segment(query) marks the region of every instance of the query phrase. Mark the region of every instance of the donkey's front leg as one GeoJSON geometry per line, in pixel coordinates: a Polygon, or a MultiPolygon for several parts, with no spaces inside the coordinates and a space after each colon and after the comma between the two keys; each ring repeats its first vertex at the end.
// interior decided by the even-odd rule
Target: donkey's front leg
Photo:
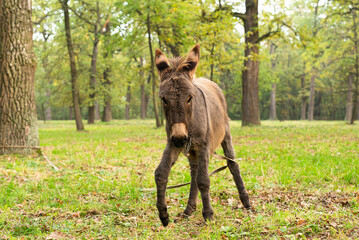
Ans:
{"type": "Polygon", "coordinates": [[[167,226],[169,222],[169,216],[167,212],[167,206],[165,198],[166,192],[166,188],[168,180],[168,177],[172,166],[175,162],[177,159],[181,149],[177,148],[176,148],[169,143],[168,143],[163,153],[163,155],[160,163],[155,171],[155,180],[157,188],[157,207],[159,212],[159,216],[164,226],[167,226]]]}
{"type": "Polygon", "coordinates": [[[202,202],[203,206],[202,213],[204,220],[211,220],[213,216],[213,210],[211,206],[210,199],[210,181],[208,171],[209,153],[207,149],[203,149],[202,151],[198,153],[198,170],[197,181],[198,187],[201,193],[202,202]]]}
{"type": "Polygon", "coordinates": [[[196,203],[198,195],[197,177],[198,169],[198,161],[197,157],[193,154],[191,154],[188,158],[190,166],[191,174],[191,179],[190,192],[188,201],[187,206],[184,212],[185,217],[186,216],[190,216],[196,209],[196,203]]]}

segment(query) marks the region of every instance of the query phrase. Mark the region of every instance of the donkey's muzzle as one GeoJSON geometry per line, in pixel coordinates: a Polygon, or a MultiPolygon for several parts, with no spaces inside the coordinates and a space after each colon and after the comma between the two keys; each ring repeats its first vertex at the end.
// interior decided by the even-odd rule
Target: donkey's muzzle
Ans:
{"type": "Polygon", "coordinates": [[[177,137],[173,136],[171,138],[171,142],[173,143],[175,147],[180,148],[184,146],[188,139],[186,136],[177,137]]]}
{"type": "Polygon", "coordinates": [[[172,143],[173,143],[175,147],[180,148],[184,146],[188,139],[188,135],[186,125],[183,123],[176,123],[172,125],[171,130],[171,134],[170,139],[172,143]]]}

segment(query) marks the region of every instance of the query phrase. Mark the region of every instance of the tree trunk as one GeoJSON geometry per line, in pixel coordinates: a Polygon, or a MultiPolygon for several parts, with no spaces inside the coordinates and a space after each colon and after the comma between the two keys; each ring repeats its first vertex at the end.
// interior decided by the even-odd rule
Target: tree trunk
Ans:
{"type": "Polygon", "coordinates": [[[277,119],[276,110],[276,84],[274,84],[276,83],[272,84],[272,90],[270,96],[270,114],[269,119],[271,120],[275,120],[277,119]]]}
{"type": "Polygon", "coordinates": [[[44,43],[43,47],[44,47],[45,56],[42,57],[42,62],[43,68],[45,72],[45,76],[46,80],[50,83],[44,88],[48,88],[46,90],[46,97],[45,104],[42,104],[44,109],[44,121],[53,119],[52,118],[51,113],[50,96],[51,98],[51,90],[50,88],[52,84],[52,80],[50,78],[50,71],[51,71],[48,66],[48,60],[47,45],[50,34],[47,34],[46,30],[44,28],[42,32],[44,43]]]}
{"type": "MultiPolygon", "coordinates": [[[[111,93],[111,87],[112,83],[109,77],[110,70],[109,65],[110,67],[110,63],[106,60],[108,60],[109,55],[109,51],[107,50],[104,55],[104,59],[106,63],[107,62],[107,66],[103,73],[104,82],[103,82],[105,90],[104,98],[105,102],[105,104],[103,112],[103,116],[102,121],[104,122],[108,122],[112,120],[111,103],[111,96],[110,91],[111,93]]],[[[110,43],[109,41],[110,33],[110,23],[107,23],[105,32],[106,40],[106,44],[107,49],[110,43]]]]}
{"type": "Polygon", "coordinates": [[[314,121],[314,104],[315,88],[315,75],[313,74],[311,75],[310,92],[309,102],[308,111],[308,120],[312,121],[313,119],[314,121]]]}
{"type": "Polygon", "coordinates": [[[51,91],[49,88],[46,92],[46,98],[47,98],[45,102],[45,116],[46,120],[52,120],[52,116],[51,109],[50,100],[49,102],[51,95],[51,91]]]}
{"type": "Polygon", "coordinates": [[[4,1],[0,1],[0,95],[0,154],[20,153],[25,154],[33,153],[33,148],[39,145],[39,141],[35,97],[35,88],[34,77],[36,66],[36,57],[33,51],[33,42],[32,38],[33,32],[31,16],[32,16],[31,0],[8,0],[4,1]]]}
{"type": "Polygon", "coordinates": [[[71,36],[70,21],[69,17],[69,13],[68,0],[63,0],[62,2],[61,0],[62,7],[64,14],[65,27],[66,37],[67,44],[70,61],[71,75],[72,90],[73,102],[74,113],[76,122],[76,126],[78,131],[84,130],[84,126],[83,126],[80,108],[79,101],[79,89],[77,83],[77,73],[76,66],[75,57],[71,36]]]}
{"type": "Polygon", "coordinates": [[[100,113],[100,105],[98,101],[96,99],[95,104],[95,120],[101,120],[100,113]]]}
{"type": "Polygon", "coordinates": [[[242,126],[255,125],[260,125],[259,97],[258,88],[259,58],[258,60],[259,51],[259,47],[257,41],[259,40],[258,25],[258,0],[246,0],[246,17],[242,20],[244,21],[245,37],[245,41],[246,45],[245,52],[244,69],[242,72],[242,126]]]}
{"type": "Polygon", "coordinates": [[[353,104],[352,97],[353,99],[353,80],[354,76],[353,74],[349,74],[348,79],[348,88],[347,95],[346,108],[345,121],[350,121],[351,119],[353,104]]]}
{"type": "Polygon", "coordinates": [[[126,120],[130,120],[130,109],[131,93],[131,88],[130,83],[128,83],[126,97],[126,103],[125,118],[126,120]]]}
{"type": "Polygon", "coordinates": [[[157,81],[155,75],[154,62],[152,46],[151,34],[150,23],[150,17],[148,12],[147,17],[147,23],[148,39],[149,49],[151,60],[151,69],[152,87],[152,97],[154,109],[155,116],[156,122],[156,127],[161,127],[161,123],[160,122],[158,109],[157,100],[157,96],[156,92],[157,86],[157,81]]]}
{"type": "Polygon", "coordinates": [[[214,52],[215,44],[213,41],[211,51],[210,57],[211,55],[211,60],[210,71],[211,69],[210,74],[210,80],[213,81],[214,67],[214,52]]]}
{"type": "MultiPolygon", "coordinates": [[[[276,108],[276,85],[274,82],[272,85],[272,90],[270,96],[270,106],[269,119],[271,120],[275,120],[277,119],[276,108]]],[[[276,65],[276,61],[277,59],[272,55],[274,55],[276,46],[272,43],[270,46],[270,54],[272,57],[271,62],[271,66],[272,72],[274,72],[276,65]]]]}
{"type": "Polygon", "coordinates": [[[301,120],[305,120],[306,118],[306,113],[307,99],[305,85],[305,79],[306,75],[305,70],[305,64],[306,66],[305,62],[303,66],[304,66],[303,73],[301,79],[301,93],[300,91],[301,99],[301,120]]]}
{"type": "Polygon", "coordinates": [[[69,109],[69,120],[73,120],[73,113],[74,111],[72,106],[70,106],[69,109]]]}
{"type": "Polygon", "coordinates": [[[90,80],[89,84],[90,88],[90,92],[89,97],[90,99],[88,111],[88,122],[89,124],[93,124],[95,123],[96,115],[96,106],[95,108],[96,102],[96,82],[97,66],[98,46],[99,40],[98,31],[98,27],[96,23],[95,28],[95,35],[93,44],[93,48],[91,58],[90,80]]]}
{"type": "Polygon", "coordinates": [[[140,60],[139,66],[140,68],[139,72],[140,82],[141,100],[141,105],[140,109],[141,115],[141,119],[145,119],[146,117],[146,98],[145,83],[143,67],[143,58],[141,55],[140,60]]]}
{"type": "Polygon", "coordinates": [[[350,124],[354,124],[355,119],[357,115],[358,107],[357,107],[359,95],[358,93],[359,89],[359,59],[358,44],[359,40],[357,34],[356,12],[356,10],[353,10],[352,12],[353,18],[354,41],[355,47],[354,45],[355,57],[355,74],[353,98],[352,114],[350,122],[350,124]]]}

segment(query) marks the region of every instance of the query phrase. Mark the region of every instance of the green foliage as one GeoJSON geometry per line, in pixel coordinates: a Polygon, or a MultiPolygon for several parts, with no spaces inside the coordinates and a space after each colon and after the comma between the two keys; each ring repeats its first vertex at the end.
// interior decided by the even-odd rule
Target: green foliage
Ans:
{"type": "MultiPolygon", "coordinates": [[[[169,55],[186,54],[195,43],[201,43],[201,57],[196,76],[210,78],[221,86],[227,99],[229,116],[233,119],[239,119],[241,115],[241,77],[243,66],[245,45],[243,41],[243,32],[240,20],[232,17],[231,12],[243,8],[243,4],[215,1],[162,1],[158,0],[144,1],[115,1],[111,0],[99,1],[100,16],[95,13],[97,1],[88,0],[84,1],[70,1],[70,8],[77,12],[70,11],[71,23],[79,74],[80,102],[86,118],[86,107],[90,103],[89,94],[92,90],[97,92],[96,99],[103,107],[106,94],[111,95],[114,118],[123,118],[126,104],[127,86],[131,86],[130,95],[131,118],[139,118],[141,101],[140,86],[144,84],[147,100],[151,94],[150,63],[146,23],[148,14],[150,20],[153,49],[160,48],[169,55]],[[100,17],[99,25],[103,30],[106,19],[111,24],[110,35],[100,34],[99,51],[97,63],[97,84],[95,90],[89,88],[90,65],[93,41],[93,24],[100,17]],[[103,74],[106,69],[110,69],[109,79],[113,83],[109,89],[104,85],[103,74]]],[[[279,0],[268,0],[260,4],[260,35],[271,33],[261,44],[260,56],[259,90],[261,109],[261,118],[268,119],[269,99],[272,84],[276,82],[277,92],[277,114],[280,119],[299,119],[301,99],[309,97],[310,78],[313,74],[316,78],[315,95],[315,119],[344,119],[349,73],[355,72],[354,36],[351,6],[348,2],[338,1],[297,0],[290,2],[279,0]],[[271,42],[277,46],[275,55],[271,56],[269,50],[271,42]],[[272,61],[275,57],[277,66],[272,70],[272,61]],[[300,85],[304,75],[304,88],[300,85]]],[[[35,51],[39,59],[36,77],[37,110],[41,120],[44,107],[51,106],[54,119],[68,119],[68,109],[72,106],[70,77],[63,22],[58,1],[33,0],[35,51]]],[[[153,116],[152,100],[148,104],[148,118],[153,116]]]]}

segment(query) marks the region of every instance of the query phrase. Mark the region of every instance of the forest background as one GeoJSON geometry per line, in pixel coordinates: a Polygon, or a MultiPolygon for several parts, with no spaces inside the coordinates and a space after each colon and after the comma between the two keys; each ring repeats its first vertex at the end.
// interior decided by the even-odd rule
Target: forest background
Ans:
{"type": "Polygon", "coordinates": [[[296,119],[323,120],[356,120],[359,116],[357,100],[358,96],[358,13],[359,3],[355,1],[305,0],[286,1],[282,0],[252,1],[206,1],[201,0],[189,1],[132,0],[128,1],[106,0],[55,1],[33,0],[34,50],[38,59],[36,74],[36,101],[38,118],[44,120],[74,119],[73,76],[77,81],[79,110],[81,117],[92,123],[96,120],[108,121],[112,119],[153,118],[157,116],[159,124],[163,123],[163,113],[154,109],[161,109],[157,91],[159,82],[154,66],[152,57],[156,48],[160,48],[169,56],[185,55],[197,42],[201,45],[201,58],[196,76],[205,77],[219,84],[225,95],[228,105],[228,113],[231,119],[242,119],[243,73],[245,69],[244,62],[250,60],[259,61],[258,78],[259,114],[261,119],[292,120],[296,119]],[[254,31],[244,31],[243,24],[245,20],[241,12],[245,12],[250,2],[258,4],[258,38],[253,44],[259,46],[259,54],[245,55],[245,49],[250,47],[244,40],[251,37],[254,31]],[[72,53],[76,70],[75,76],[70,68],[67,29],[72,37],[72,53]],[[64,16],[67,8],[68,14],[68,30],[64,16]]]}

